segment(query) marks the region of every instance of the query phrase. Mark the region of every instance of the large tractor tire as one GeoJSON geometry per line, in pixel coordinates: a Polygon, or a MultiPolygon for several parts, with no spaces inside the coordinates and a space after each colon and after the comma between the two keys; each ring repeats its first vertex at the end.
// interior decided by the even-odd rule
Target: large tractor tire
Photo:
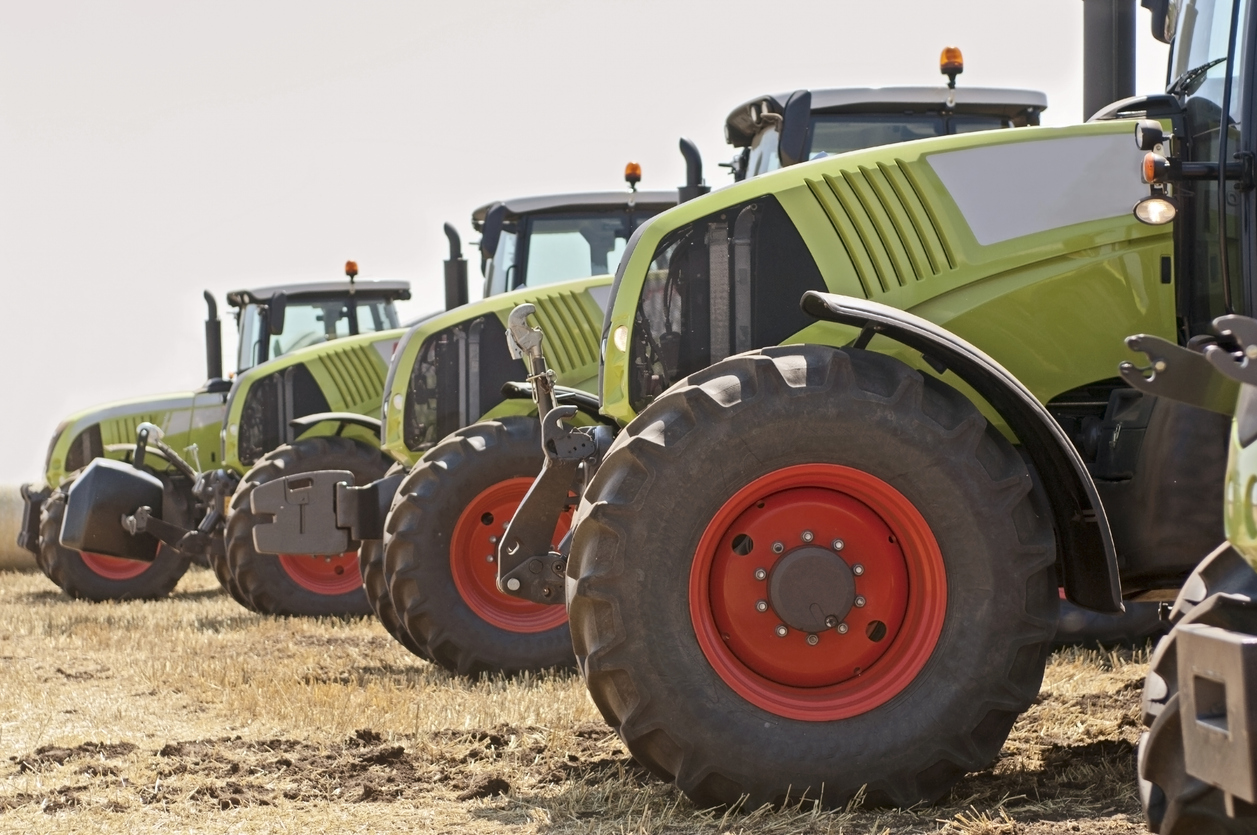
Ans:
{"type": "Polygon", "coordinates": [[[191,558],[171,548],[161,545],[152,563],[72,550],[62,546],[59,540],[67,495],[62,489],[54,490],[42,506],[40,516],[39,563],[49,578],[72,598],[96,601],[156,599],[168,596],[191,565],[191,558]]]}
{"type": "MultiPolygon", "coordinates": [[[[496,589],[497,542],[543,464],[539,421],[534,417],[505,417],[500,420],[482,422],[457,431],[427,452],[402,483],[385,525],[385,568],[392,601],[406,632],[436,663],[458,674],[508,673],[574,665],[565,606],[537,604],[506,595],[496,589]]],[[[566,510],[555,532],[556,545],[571,525],[566,510]]]]}
{"type": "Polygon", "coordinates": [[[372,614],[362,583],[357,550],[334,556],[283,554],[260,554],[254,547],[252,533],[259,521],[250,508],[250,496],[256,486],[278,478],[318,470],[349,470],[359,485],[381,478],[389,465],[379,450],[354,440],[336,436],[304,439],[280,447],[265,455],[242,479],[233,496],[225,530],[225,567],[233,587],[227,587],[247,609],[265,614],[311,616],[351,616],[372,614]]]}
{"type": "Polygon", "coordinates": [[[1138,748],[1138,770],[1140,795],[1150,831],[1164,835],[1232,835],[1257,833],[1257,818],[1228,818],[1223,791],[1187,774],[1182,733],[1182,717],[1179,699],[1177,643],[1180,626],[1193,623],[1232,629],[1243,626],[1237,620],[1257,625],[1257,574],[1226,544],[1197,567],[1178,596],[1173,611],[1174,628],[1158,644],[1151,659],[1143,693],[1142,714],[1147,731],[1141,736],[1138,748]]]}
{"type": "MultiPolygon", "coordinates": [[[[390,596],[384,564],[384,550],[382,540],[363,541],[359,551],[359,565],[364,589],[373,612],[389,634],[411,653],[425,660],[431,660],[425,649],[413,639],[405,629],[390,596]]],[[[401,470],[401,464],[394,464],[385,475],[390,476],[401,470]]]]}
{"type": "Polygon", "coordinates": [[[851,349],[790,345],[739,355],[692,375],[658,398],[618,436],[580,504],[568,572],[569,613],[576,655],[594,701],[638,762],[677,785],[699,805],[751,808],[806,798],[839,807],[866,785],[868,801],[906,806],[939,798],[962,774],[984,768],[996,757],[1014,722],[1038,694],[1057,619],[1056,546],[1047,506],[1017,452],[958,391],[887,356],[851,349]]]}

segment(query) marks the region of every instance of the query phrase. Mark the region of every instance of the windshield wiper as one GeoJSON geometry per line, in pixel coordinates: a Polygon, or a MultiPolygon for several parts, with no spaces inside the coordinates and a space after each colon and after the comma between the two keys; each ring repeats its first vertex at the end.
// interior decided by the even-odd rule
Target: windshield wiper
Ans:
{"type": "Polygon", "coordinates": [[[1226,61],[1227,57],[1223,56],[1191,69],[1178,76],[1166,91],[1172,95],[1190,95],[1195,92],[1203,81],[1208,70],[1226,61]]]}

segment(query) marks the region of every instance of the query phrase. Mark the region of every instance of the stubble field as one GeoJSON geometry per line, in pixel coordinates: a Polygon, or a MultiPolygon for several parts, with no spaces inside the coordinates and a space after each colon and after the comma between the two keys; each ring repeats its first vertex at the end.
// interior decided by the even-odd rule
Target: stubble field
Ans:
{"type": "Polygon", "coordinates": [[[878,833],[1143,832],[1134,785],[1133,747],[1138,735],[1138,700],[1148,653],[1063,651],[1053,657],[1038,703],[1020,720],[994,767],[966,777],[942,804],[902,810],[852,808],[827,814],[804,808],[722,816],[695,809],[680,793],[640,770],[601,720],[574,674],[549,674],[509,681],[470,682],[454,678],[411,656],[372,621],[275,619],[248,613],[219,591],[212,573],[194,568],[168,601],[98,605],[71,601],[31,568],[0,574],[0,832],[160,833],[363,832],[655,833],[660,832],[878,833]]]}

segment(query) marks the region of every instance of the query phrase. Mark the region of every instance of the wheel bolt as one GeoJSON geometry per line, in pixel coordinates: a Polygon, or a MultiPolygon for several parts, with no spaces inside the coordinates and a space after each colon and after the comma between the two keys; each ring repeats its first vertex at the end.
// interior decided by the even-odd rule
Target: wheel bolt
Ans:
{"type": "Polygon", "coordinates": [[[754,573],[754,576],[756,580],[762,581],[766,579],[767,574],[766,570],[762,568],[758,568],[754,573]]]}
{"type": "Polygon", "coordinates": [[[836,627],[836,631],[840,634],[845,634],[849,631],[849,627],[846,622],[842,622],[836,627]]]}
{"type": "Polygon", "coordinates": [[[761,600],[755,604],[756,611],[761,612],[766,612],[768,608],[768,604],[767,601],[761,600]]]}
{"type": "Polygon", "coordinates": [[[838,622],[837,618],[834,616],[830,616],[825,619],[825,624],[827,628],[833,628],[837,626],[838,622]]]}
{"type": "Polygon", "coordinates": [[[498,538],[495,536],[490,536],[488,539],[489,543],[494,544],[498,543],[498,538]]]}
{"type": "Polygon", "coordinates": [[[516,591],[520,589],[521,584],[519,579],[515,578],[511,578],[507,580],[506,585],[507,589],[511,591],[516,591]]]}
{"type": "Polygon", "coordinates": [[[810,531],[806,530],[801,533],[801,538],[803,542],[808,543],[812,542],[814,538],[814,534],[810,531]]]}
{"type": "Polygon", "coordinates": [[[835,539],[832,544],[833,550],[837,551],[841,551],[844,549],[845,545],[844,541],[841,539],[835,539]]]}
{"type": "Polygon", "coordinates": [[[784,551],[784,547],[783,543],[779,542],[774,542],[772,546],[772,552],[779,554],[784,551]]]}
{"type": "Polygon", "coordinates": [[[814,634],[809,634],[806,639],[807,643],[811,646],[816,646],[819,642],[819,637],[814,634]]]}
{"type": "Polygon", "coordinates": [[[779,637],[783,638],[787,636],[788,632],[788,628],[784,625],[778,625],[775,630],[775,634],[779,637]]]}
{"type": "Polygon", "coordinates": [[[865,569],[862,564],[856,564],[852,566],[852,571],[855,576],[860,576],[864,574],[865,569]]]}
{"type": "Polygon", "coordinates": [[[866,599],[862,596],[857,596],[854,601],[854,605],[857,607],[863,607],[866,603],[866,599]]]}
{"type": "Polygon", "coordinates": [[[486,562],[490,563],[494,562],[495,557],[491,554],[490,554],[486,556],[486,562]]]}

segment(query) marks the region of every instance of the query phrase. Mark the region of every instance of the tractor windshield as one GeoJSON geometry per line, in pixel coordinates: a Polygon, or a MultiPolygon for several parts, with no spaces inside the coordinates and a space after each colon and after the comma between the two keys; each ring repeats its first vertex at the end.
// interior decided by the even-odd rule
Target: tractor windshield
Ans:
{"type": "Polygon", "coordinates": [[[526,286],[533,287],[609,273],[614,270],[634,230],[655,213],[655,209],[638,208],[630,211],[625,210],[549,213],[521,217],[505,225],[493,258],[486,263],[486,295],[493,295],[526,286]]]}
{"type": "MultiPolygon", "coordinates": [[[[997,115],[967,114],[951,114],[940,112],[917,113],[859,113],[817,114],[812,117],[809,130],[807,160],[884,145],[938,136],[1011,127],[1011,120],[997,115]]],[[[747,164],[747,176],[751,177],[779,168],[777,122],[770,122],[753,141],[747,164]]]]}
{"type": "Polygon", "coordinates": [[[238,370],[243,371],[256,365],[299,349],[345,336],[374,332],[398,327],[397,313],[392,302],[386,299],[349,299],[340,296],[324,299],[301,299],[287,303],[282,332],[277,335],[269,334],[267,304],[249,304],[237,312],[240,337],[238,363],[238,370]]]}

